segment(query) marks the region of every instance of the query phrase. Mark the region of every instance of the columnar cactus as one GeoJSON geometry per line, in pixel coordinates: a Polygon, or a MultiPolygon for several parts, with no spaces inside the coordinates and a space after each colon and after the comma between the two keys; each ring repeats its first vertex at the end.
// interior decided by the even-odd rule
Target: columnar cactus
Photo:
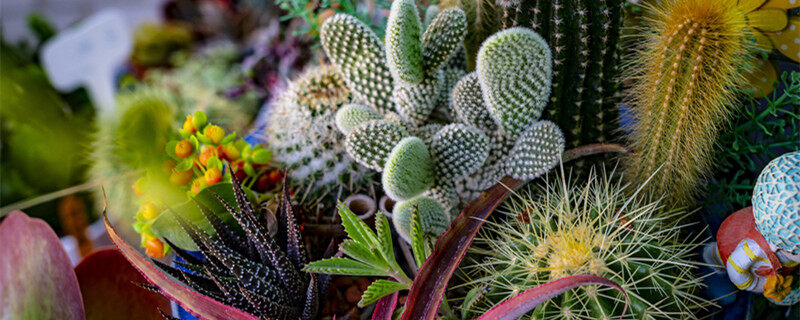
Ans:
{"type": "Polygon", "coordinates": [[[743,82],[742,69],[747,55],[746,18],[733,4],[723,1],[672,0],[664,2],[659,8],[649,8],[653,14],[651,27],[653,31],[643,41],[645,48],[633,62],[629,77],[635,81],[630,93],[630,105],[636,122],[628,138],[635,153],[625,158],[626,176],[636,183],[647,181],[655,170],[660,169],[646,188],[646,193],[655,196],[666,195],[671,203],[681,205],[691,204],[704,176],[712,166],[715,139],[721,126],[725,124],[732,111],[735,88],[743,82]]]}
{"type": "MultiPolygon", "coordinates": [[[[433,17],[420,39],[421,24],[413,0],[398,0],[393,3],[387,27],[386,48],[386,62],[393,78],[393,102],[399,116],[378,108],[350,106],[339,111],[340,129],[347,134],[347,151],[356,161],[376,171],[382,171],[384,192],[399,202],[393,215],[398,230],[406,239],[411,210],[396,210],[408,206],[410,201],[433,201],[439,206],[425,206],[418,211],[423,220],[447,221],[461,209],[461,205],[472,199],[456,191],[460,180],[479,179],[481,184],[492,184],[508,174],[520,179],[532,179],[553,167],[557,162],[563,149],[563,137],[553,123],[537,121],[547,100],[551,74],[550,54],[546,43],[532,31],[523,29],[508,30],[488,40],[481,51],[479,72],[457,79],[465,74],[462,42],[466,25],[464,14],[459,8],[444,9],[433,17]],[[372,112],[383,112],[383,119],[372,112]],[[459,121],[455,123],[446,123],[451,118],[459,121]],[[435,120],[430,115],[437,109],[435,120]],[[520,154],[510,155],[515,150],[520,154]]],[[[341,39],[340,35],[321,35],[327,53],[339,54],[337,41],[359,41],[370,37],[360,35],[354,39],[341,39]]],[[[359,24],[355,19],[336,18],[330,22],[340,30],[358,30],[358,26],[340,26],[344,23],[359,24]]],[[[372,68],[370,64],[355,65],[348,62],[336,68],[372,68]]],[[[349,74],[363,74],[369,71],[354,69],[349,74]]],[[[352,91],[363,90],[348,83],[352,91]]],[[[335,66],[341,57],[331,57],[335,66]]],[[[358,56],[348,58],[355,60],[364,59],[358,56]]]]}
{"type": "Polygon", "coordinates": [[[345,136],[337,128],[336,113],[351,101],[351,93],[340,76],[332,66],[308,68],[296,79],[290,83],[288,89],[279,96],[274,103],[267,128],[268,137],[268,146],[272,152],[275,160],[288,168],[293,182],[303,186],[307,193],[307,199],[317,199],[330,192],[333,188],[342,187],[346,190],[355,190],[366,181],[369,171],[354,162],[348,154],[345,147],[345,136]]]}
{"type": "Polygon", "coordinates": [[[545,37],[552,50],[553,56],[553,78],[552,93],[544,118],[552,121],[562,128],[571,128],[564,132],[567,145],[571,147],[594,143],[605,142],[614,138],[618,114],[616,106],[619,94],[620,31],[622,27],[622,7],[625,0],[546,0],[518,1],[496,0],[508,13],[512,22],[506,26],[522,26],[529,27],[545,37]]]}
{"type": "Polygon", "coordinates": [[[694,275],[702,265],[691,257],[703,243],[694,238],[680,236],[691,228],[690,212],[662,207],[661,203],[630,199],[622,181],[609,179],[612,175],[590,173],[587,181],[579,184],[562,178],[549,179],[542,189],[519,192],[506,201],[498,211],[503,217],[500,221],[487,223],[475,241],[473,252],[474,262],[465,268],[473,280],[463,314],[478,314],[519,293],[564,276],[589,274],[608,278],[620,285],[628,295],[627,315],[622,314],[627,300],[613,289],[595,286],[586,286],[572,289],[540,305],[525,318],[536,319],[694,319],[697,311],[712,306],[711,302],[697,296],[703,281],[694,275]]]}

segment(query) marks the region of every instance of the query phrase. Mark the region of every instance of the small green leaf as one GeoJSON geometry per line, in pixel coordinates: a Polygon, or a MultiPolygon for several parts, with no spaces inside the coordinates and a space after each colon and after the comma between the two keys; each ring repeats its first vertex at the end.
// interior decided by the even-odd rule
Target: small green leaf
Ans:
{"type": "Polygon", "coordinates": [[[385,271],[357,261],[345,258],[331,258],[312,262],[306,265],[303,270],[307,272],[341,275],[368,276],[387,276],[385,271]]]}
{"type": "Polygon", "coordinates": [[[261,149],[256,151],[255,151],[252,156],[253,162],[257,164],[266,164],[270,162],[272,157],[272,156],[271,152],[265,149],[261,149]]]}
{"type": "Polygon", "coordinates": [[[197,110],[194,114],[192,118],[192,122],[195,129],[199,132],[207,123],[207,117],[204,112],[197,110]]]}
{"type": "Polygon", "coordinates": [[[392,269],[386,263],[383,258],[374,254],[370,249],[370,248],[360,243],[353,240],[345,240],[340,246],[341,250],[346,254],[352,258],[359,261],[377,268],[384,269],[392,269]]]}
{"type": "Polygon", "coordinates": [[[189,140],[193,146],[194,150],[199,151],[199,143],[196,137],[194,136],[190,136],[189,140]]]}
{"type": "Polygon", "coordinates": [[[412,250],[417,266],[421,266],[424,261],[427,257],[425,248],[424,233],[421,227],[422,226],[418,210],[415,206],[412,211],[411,224],[410,234],[412,250]]]}
{"type": "MultiPolygon", "coordinates": [[[[377,213],[375,223],[376,224],[377,236],[380,243],[380,251],[384,258],[390,265],[395,266],[396,262],[393,246],[393,242],[391,236],[391,230],[389,226],[388,220],[386,219],[385,215],[382,211],[377,213]]],[[[394,268],[400,271],[399,266],[394,268]]]]}
{"type": "Polygon", "coordinates": [[[179,129],[179,133],[181,137],[185,139],[189,138],[192,134],[191,132],[181,129],[179,129]]]}
{"type": "Polygon", "coordinates": [[[180,161],[181,158],[176,155],[175,152],[175,148],[179,142],[180,141],[174,140],[170,140],[166,145],[165,150],[169,157],[173,159],[173,160],[180,161]]]}
{"type": "Polygon", "coordinates": [[[199,131],[195,134],[200,143],[201,142],[205,144],[212,144],[212,141],[200,132],[199,131]]]}
{"type": "Polygon", "coordinates": [[[226,144],[232,142],[237,136],[235,131],[227,136],[222,140],[221,140],[220,144],[226,144]]]}
{"type": "Polygon", "coordinates": [[[175,170],[178,171],[186,171],[191,169],[193,164],[193,159],[192,157],[188,157],[184,159],[183,159],[176,165],[175,170]]]}
{"type": "Polygon", "coordinates": [[[206,162],[206,167],[209,168],[216,168],[221,170],[222,168],[222,163],[217,156],[211,156],[206,162]]]}
{"type": "Polygon", "coordinates": [[[252,147],[248,144],[242,148],[241,154],[242,158],[246,159],[250,158],[251,149],[252,147]]]}
{"type": "Polygon", "coordinates": [[[251,163],[245,163],[243,167],[243,168],[245,172],[248,176],[253,176],[255,175],[255,171],[251,163]]]}
{"type": "Polygon", "coordinates": [[[393,281],[385,280],[380,279],[373,282],[362,295],[362,297],[358,304],[359,308],[373,303],[385,296],[401,290],[409,289],[410,288],[409,284],[402,283],[393,281]]]}
{"type": "Polygon", "coordinates": [[[348,208],[341,202],[339,204],[339,212],[342,219],[342,224],[351,239],[362,243],[369,246],[378,246],[379,244],[376,236],[363,221],[359,218],[348,208]]]}

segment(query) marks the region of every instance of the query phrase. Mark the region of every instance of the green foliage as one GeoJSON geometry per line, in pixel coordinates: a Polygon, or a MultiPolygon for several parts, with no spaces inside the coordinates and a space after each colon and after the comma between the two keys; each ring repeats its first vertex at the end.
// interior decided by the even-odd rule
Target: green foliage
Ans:
{"type": "Polygon", "coordinates": [[[395,145],[408,135],[407,129],[393,122],[382,120],[377,120],[361,125],[347,135],[346,146],[348,154],[357,162],[373,170],[382,171],[385,163],[395,145]]]}
{"type": "Polygon", "coordinates": [[[495,121],[506,136],[514,140],[538,119],[547,103],[547,98],[550,93],[550,82],[552,77],[551,60],[551,54],[546,42],[536,33],[524,28],[513,28],[497,33],[485,41],[478,54],[477,66],[478,78],[486,104],[495,121]],[[510,95],[510,91],[516,94],[510,95]]]}
{"type": "Polygon", "coordinates": [[[326,53],[338,72],[352,92],[355,102],[362,103],[374,108],[381,112],[395,111],[394,104],[391,99],[391,90],[393,82],[386,60],[385,50],[381,41],[364,23],[352,16],[344,14],[337,14],[326,20],[320,31],[320,38],[326,53]]]}
{"type": "Polygon", "coordinates": [[[395,229],[401,237],[411,244],[411,238],[412,217],[415,213],[419,215],[420,223],[420,230],[422,234],[436,238],[444,232],[450,224],[450,218],[444,207],[437,201],[426,196],[418,196],[410,200],[397,203],[393,210],[393,221],[395,229]]]}
{"type": "Polygon", "coordinates": [[[389,224],[383,212],[379,212],[376,216],[376,232],[374,232],[342,203],[339,203],[339,213],[343,226],[349,238],[343,242],[340,248],[349,258],[330,258],[312,262],[306,265],[303,270],[307,272],[343,275],[362,275],[391,277],[394,281],[377,280],[371,284],[363,295],[359,303],[362,307],[376,301],[386,295],[402,290],[410,288],[412,281],[405,273],[395,259],[393,243],[389,224]]]}
{"type": "Polygon", "coordinates": [[[378,0],[370,4],[369,8],[358,8],[359,2],[348,0],[324,0],[317,2],[310,3],[305,0],[278,0],[274,2],[287,13],[280,18],[283,20],[298,18],[305,22],[305,26],[295,31],[295,35],[305,35],[310,36],[313,40],[317,40],[320,36],[320,28],[330,12],[341,13],[347,14],[356,17],[373,31],[377,34],[382,36],[384,25],[384,18],[380,15],[380,11],[389,7],[389,2],[384,0],[378,0]],[[373,21],[379,21],[374,24],[373,21]]]}
{"type": "Polygon", "coordinates": [[[354,129],[361,124],[368,122],[371,120],[377,120],[382,118],[381,114],[368,106],[357,104],[347,104],[342,107],[340,111],[336,113],[336,123],[338,128],[343,134],[347,135],[354,129]]]}
{"type": "Polygon", "coordinates": [[[416,137],[407,137],[395,145],[386,161],[383,172],[382,181],[384,190],[388,196],[397,201],[408,200],[420,194],[430,187],[434,182],[434,163],[427,147],[423,141],[416,137]]]}
{"type": "Polygon", "coordinates": [[[445,126],[434,135],[430,144],[431,148],[431,155],[436,165],[436,174],[440,180],[449,181],[468,175],[478,170],[485,161],[488,156],[489,148],[489,141],[485,134],[480,130],[474,127],[461,124],[450,124],[445,126]]]}
{"type": "Polygon", "coordinates": [[[695,319],[700,311],[714,304],[697,295],[703,285],[702,278],[695,275],[701,265],[692,259],[704,240],[685,236],[691,228],[690,213],[663,207],[660,203],[637,200],[626,195],[641,190],[641,186],[630,190],[611,174],[590,173],[587,180],[567,181],[562,177],[549,180],[539,189],[523,191],[506,200],[499,210],[501,214],[484,225],[471,249],[473,261],[467,263],[471,292],[462,312],[475,314],[486,310],[523,291],[566,276],[586,274],[605,277],[619,284],[630,298],[626,316],[622,315],[625,300],[615,289],[593,286],[575,288],[540,305],[528,315],[540,319],[619,319],[695,319]]]}
{"type": "Polygon", "coordinates": [[[742,111],[735,115],[730,128],[722,132],[717,143],[719,150],[716,159],[716,168],[714,176],[714,189],[708,190],[709,196],[706,200],[707,204],[723,204],[723,211],[729,213],[749,205],[756,179],[766,163],[784,153],[800,150],[800,88],[800,72],[784,72],[781,76],[781,83],[786,87],[784,91],[775,90],[772,94],[764,98],[762,107],[760,101],[751,99],[746,103],[742,111]]]}
{"type": "Polygon", "coordinates": [[[414,0],[397,0],[392,3],[386,30],[386,49],[387,63],[393,78],[411,84],[417,84],[422,81],[423,75],[423,56],[419,54],[422,50],[421,38],[422,36],[422,26],[414,0]]]}
{"type": "Polygon", "coordinates": [[[193,37],[190,29],[184,25],[177,23],[161,25],[157,25],[152,23],[146,23],[137,27],[134,33],[134,47],[131,56],[131,60],[138,65],[144,67],[149,67],[168,66],[172,55],[177,52],[189,50],[193,44],[193,37]]]}

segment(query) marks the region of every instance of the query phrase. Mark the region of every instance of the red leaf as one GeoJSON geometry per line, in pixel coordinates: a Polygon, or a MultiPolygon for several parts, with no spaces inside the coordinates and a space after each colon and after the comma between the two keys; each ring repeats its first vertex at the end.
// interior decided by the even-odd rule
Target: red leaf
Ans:
{"type": "Polygon", "coordinates": [[[625,296],[626,304],[620,318],[625,315],[628,304],[628,297],[624,290],[616,283],[606,278],[592,275],[574,275],[554,280],[534,288],[525,291],[497,305],[476,320],[512,320],[517,318],[532,310],[540,304],[573,288],[585,285],[603,285],[611,287],[619,291],[625,296]]]}
{"type": "Polygon", "coordinates": [[[214,320],[218,319],[241,320],[258,320],[258,318],[250,314],[230,306],[226,305],[206,296],[199,294],[171,279],[150,263],[137,252],[121,239],[104,214],[104,222],[109,235],[120,251],[132,265],[154,285],[160,288],[161,292],[169,298],[200,319],[214,320]]]}
{"type": "Polygon", "coordinates": [[[512,190],[522,185],[523,181],[517,180],[510,177],[504,177],[501,181],[485,191],[476,199],[471,202],[467,207],[453,222],[445,233],[439,238],[432,254],[422,265],[413,282],[406,305],[406,309],[401,317],[402,320],[435,319],[439,307],[445,293],[446,287],[456,268],[466,253],[476,234],[487,218],[496,208],[508,194],[512,190]]]}
{"type": "Polygon", "coordinates": [[[372,320],[392,320],[392,315],[395,309],[398,298],[398,292],[395,292],[382,298],[377,301],[375,309],[372,316],[372,320]]]}
{"type": "Polygon", "coordinates": [[[157,319],[161,318],[160,310],[170,311],[171,307],[168,299],[157,293],[136,285],[149,283],[125,258],[116,248],[111,247],[95,251],[84,258],[75,268],[83,299],[87,319],[157,319]]]}
{"type": "Polygon", "coordinates": [[[78,282],[69,259],[59,239],[50,227],[43,220],[30,218],[22,212],[17,211],[10,214],[0,225],[0,319],[84,319],[84,308],[80,293],[78,282]]]}

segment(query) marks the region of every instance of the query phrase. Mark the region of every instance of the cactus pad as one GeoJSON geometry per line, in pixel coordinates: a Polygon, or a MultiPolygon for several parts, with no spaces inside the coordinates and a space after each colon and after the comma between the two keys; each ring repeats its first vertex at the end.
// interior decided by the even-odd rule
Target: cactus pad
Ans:
{"type": "Polygon", "coordinates": [[[489,148],[489,140],[482,131],[474,127],[462,124],[451,124],[444,127],[438,132],[434,136],[431,143],[431,154],[436,164],[436,173],[439,179],[448,181],[474,173],[484,162],[488,156],[489,148]]]}
{"type": "Polygon", "coordinates": [[[408,136],[407,130],[398,124],[384,120],[376,120],[357,127],[347,136],[346,147],[348,154],[352,157],[359,163],[374,170],[381,171],[387,158],[391,152],[393,147],[404,138],[408,136]]]}
{"type": "Polygon", "coordinates": [[[443,206],[439,202],[429,197],[423,196],[419,196],[410,200],[401,202],[395,205],[393,212],[393,223],[399,235],[408,242],[410,243],[410,236],[411,218],[414,208],[417,208],[424,234],[436,237],[440,235],[446,230],[450,223],[450,219],[443,206]]]}
{"type": "Polygon", "coordinates": [[[564,148],[564,138],[560,129],[553,123],[549,121],[539,121],[534,124],[520,136],[510,153],[510,157],[505,164],[506,172],[514,178],[522,180],[529,180],[539,176],[553,168],[559,161],[564,148]]]}
{"type": "Polygon", "coordinates": [[[361,124],[374,120],[382,119],[382,115],[370,107],[365,105],[357,104],[346,104],[339,109],[336,114],[336,124],[339,130],[344,134],[348,134],[356,127],[361,124]]]}
{"type": "Polygon", "coordinates": [[[419,138],[413,137],[407,137],[398,143],[392,150],[390,155],[386,161],[383,172],[382,181],[384,190],[389,197],[397,201],[407,200],[420,194],[430,187],[434,181],[434,165],[427,147],[419,138]]]}

